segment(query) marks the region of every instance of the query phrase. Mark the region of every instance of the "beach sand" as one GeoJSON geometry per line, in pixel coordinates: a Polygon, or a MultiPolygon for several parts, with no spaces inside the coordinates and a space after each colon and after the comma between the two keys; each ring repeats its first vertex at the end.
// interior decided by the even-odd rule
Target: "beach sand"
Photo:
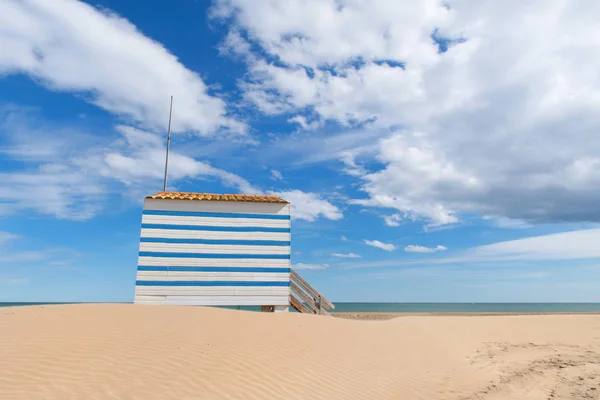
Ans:
{"type": "Polygon", "coordinates": [[[410,316],[382,321],[363,321],[290,313],[274,314],[194,307],[87,304],[0,308],[0,399],[79,399],[408,399],[600,399],[600,315],[492,316],[410,316]]]}

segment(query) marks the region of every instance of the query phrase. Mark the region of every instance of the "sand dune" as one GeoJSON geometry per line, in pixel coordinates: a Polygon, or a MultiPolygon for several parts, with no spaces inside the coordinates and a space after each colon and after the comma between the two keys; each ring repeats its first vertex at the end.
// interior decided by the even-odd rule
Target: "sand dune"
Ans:
{"type": "Polygon", "coordinates": [[[0,308],[0,399],[362,399],[600,399],[600,315],[443,317],[424,316],[399,318],[387,321],[359,321],[295,314],[266,314],[194,307],[119,305],[59,305],[55,306],[0,308]]]}

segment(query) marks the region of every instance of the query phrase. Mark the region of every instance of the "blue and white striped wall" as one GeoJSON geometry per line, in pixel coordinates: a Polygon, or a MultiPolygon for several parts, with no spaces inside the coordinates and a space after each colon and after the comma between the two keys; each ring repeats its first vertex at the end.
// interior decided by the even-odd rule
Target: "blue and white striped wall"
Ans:
{"type": "Polygon", "coordinates": [[[144,203],[135,295],[134,303],[159,304],[241,306],[247,305],[289,306],[290,284],[290,204],[280,203],[184,200],[146,199],[144,203]]]}

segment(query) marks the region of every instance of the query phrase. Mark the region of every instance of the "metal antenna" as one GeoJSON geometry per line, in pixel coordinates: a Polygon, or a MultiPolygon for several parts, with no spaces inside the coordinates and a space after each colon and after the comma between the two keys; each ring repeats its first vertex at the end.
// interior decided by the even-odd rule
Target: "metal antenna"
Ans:
{"type": "Polygon", "coordinates": [[[166,192],[167,180],[168,166],[169,154],[171,135],[171,124],[172,114],[173,100],[173,96],[171,96],[170,105],[169,121],[168,128],[167,144],[166,155],[165,168],[164,177],[163,192],[166,192]]]}

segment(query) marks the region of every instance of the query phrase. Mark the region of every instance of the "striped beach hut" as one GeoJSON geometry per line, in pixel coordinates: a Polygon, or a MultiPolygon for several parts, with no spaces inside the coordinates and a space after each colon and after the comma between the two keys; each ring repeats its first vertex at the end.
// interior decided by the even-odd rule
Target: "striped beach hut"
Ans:
{"type": "Polygon", "coordinates": [[[286,312],[290,303],[290,203],[276,196],[216,194],[177,192],[160,192],[146,198],[144,202],[134,303],[221,306],[263,306],[264,311],[286,312]]]}

